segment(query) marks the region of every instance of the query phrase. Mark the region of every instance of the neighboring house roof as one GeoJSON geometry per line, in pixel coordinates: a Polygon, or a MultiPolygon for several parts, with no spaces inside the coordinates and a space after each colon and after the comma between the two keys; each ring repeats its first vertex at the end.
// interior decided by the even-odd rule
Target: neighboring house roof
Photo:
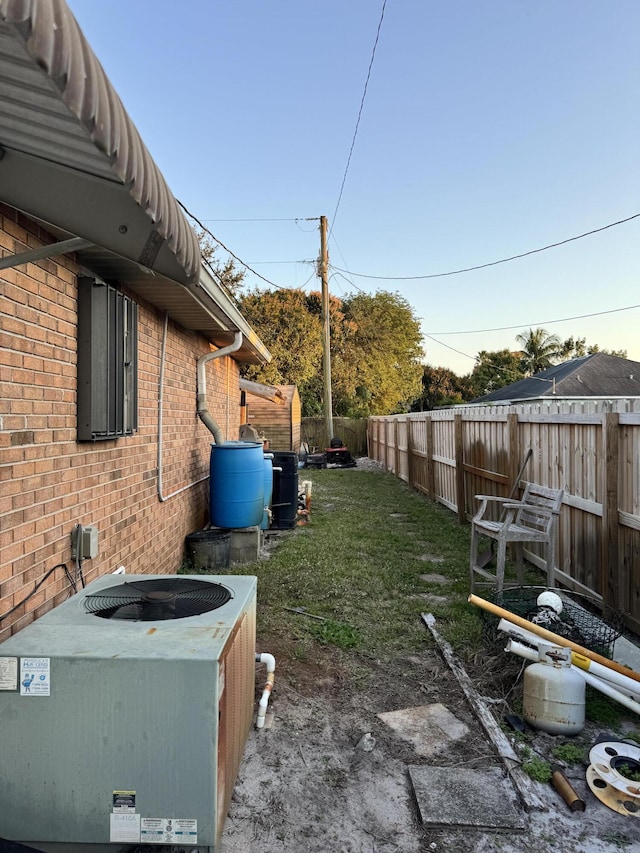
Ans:
{"type": "Polygon", "coordinates": [[[187,328],[201,332],[220,347],[228,344],[238,330],[247,338],[238,356],[253,363],[269,360],[269,353],[217,282],[203,266],[197,238],[64,0],[0,0],[0,77],[3,86],[0,101],[0,200],[41,222],[55,238],[81,237],[93,244],[76,252],[80,262],[102,277],[119,280],[187,328]]]}
{"type": "Polygon", "coordinates": [[[633,397],[640,396],[640,362],[599,352],[594,354],[570,360],[491,392],[472,401],[474,403],[503,403],[547,398],[624,397],[633,397]]]}

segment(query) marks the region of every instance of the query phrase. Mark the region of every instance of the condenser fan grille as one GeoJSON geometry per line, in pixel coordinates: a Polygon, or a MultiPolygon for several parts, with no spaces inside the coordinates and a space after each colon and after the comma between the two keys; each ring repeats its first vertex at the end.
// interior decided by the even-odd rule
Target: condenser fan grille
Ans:
{"type": "Polygon", "coordinates": [[[85,610],[101,618],[134,621],[153,621],[179,619],[197,615],[219,608],[228,602],[232,596],[230,590],[219,583],[200,581],[185,578],[159,578],[126,582],[88,595],[84,600],[85,610]]]}

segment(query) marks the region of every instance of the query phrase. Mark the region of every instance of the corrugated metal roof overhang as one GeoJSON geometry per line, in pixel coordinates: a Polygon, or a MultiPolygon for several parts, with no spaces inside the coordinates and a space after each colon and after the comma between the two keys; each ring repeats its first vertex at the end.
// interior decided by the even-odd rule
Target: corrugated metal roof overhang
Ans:
{"type": "Polygon", "coordinates": [[[64,0],[0,0],[0,145],[5,155],[0,160],[0,200],[49,225],[53,235],[80,236],[96,245],[78,254],[80,261],[105,279],[118,279],[187,328],[201,332],[217,345],[227,345],[238,329],[246,340],[236,358],[259,363],[271,357],[225,294],[202,267],[198,241],[64,0]]]}

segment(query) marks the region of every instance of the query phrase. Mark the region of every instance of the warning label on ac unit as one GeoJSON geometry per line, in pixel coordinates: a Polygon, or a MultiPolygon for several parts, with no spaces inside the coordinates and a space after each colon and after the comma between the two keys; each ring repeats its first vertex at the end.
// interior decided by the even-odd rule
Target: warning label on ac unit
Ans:
{"type": "Polygon", "coordinates": [[[176,844],[197,845],[197,820],[193,819],[142,818],[140,825],[140,843],[159,844],[171,842],[176,844]]]}
{"type": "Polygon", "coordinates": [[[0,690],[5,691],[17,691],[18,687],[18,657],[0,657],[0,690]]]}
{"type": "Polygon", "coordinates": [[[113,791],[112,810],[113,813],[135,813],[136,791],[113,791]]]}
{"type": "Polygon", "coordinates": [[[50,658],[20,658],[20,696],[50,696],[50,658]]]}

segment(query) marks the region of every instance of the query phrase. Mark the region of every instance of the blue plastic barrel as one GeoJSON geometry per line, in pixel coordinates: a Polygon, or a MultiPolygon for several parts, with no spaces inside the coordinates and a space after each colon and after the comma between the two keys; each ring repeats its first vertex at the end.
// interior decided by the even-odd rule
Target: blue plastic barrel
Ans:
{"type": "Polygon", "coordinates": [[[264,491],[265,469],[262,443],[230,441],[222,444],[212,444],[210,460],[210,520],[214,526],[229,528],[240,528],[260,525],[264,510],[264,491]]]}
{"type": "Polygon", "coordinates": [[[267,510],[270,506],[272,501],[273,477],[273,466],[272,455],[266,454],[264,457],[264,507],[262,521],[260,525],[261,529],[265,530],[269,528],[270,520],[267,510]]]}

